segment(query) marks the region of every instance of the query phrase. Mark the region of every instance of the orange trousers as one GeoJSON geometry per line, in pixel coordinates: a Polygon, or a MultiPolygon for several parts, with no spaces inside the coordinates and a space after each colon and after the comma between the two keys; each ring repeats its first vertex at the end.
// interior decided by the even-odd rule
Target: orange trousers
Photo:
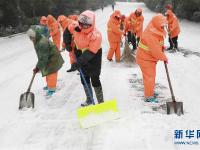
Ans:
{"type": "Polygon", "coordinates": [[[61,38],[60,40],[60,34],[56,34],[55,36],[52,36],[53,43],[55,44],[58,50],[60,50],[60,42],[61,38]]]}
{"type": "Polygon", "coordinates": [[[50,74],[46,76],[46,80],[48,89],[52,90],[56,90],[57,80],[57,78],[58,72],[57,72],[50,74]]]}
{"type": "Polygon", "coordinates": [[[116,62],[119,62],[120,60],[121,55],[120,52],[120,42],[109,42],[110,47],[107,57],[107,59],[112,59],[112,58],[115,52],[115,58],[116,62]]]}
{"type": "Polygon", "coordinates": [[[156,62],[155,64],[153,63],[149,66],[144,66],[140,65],[141,70],[142,72],[143,78],[144,90],[144,94],[145,98],[149,97],[154,95],[155,82],[156,72],[156,62]]]}

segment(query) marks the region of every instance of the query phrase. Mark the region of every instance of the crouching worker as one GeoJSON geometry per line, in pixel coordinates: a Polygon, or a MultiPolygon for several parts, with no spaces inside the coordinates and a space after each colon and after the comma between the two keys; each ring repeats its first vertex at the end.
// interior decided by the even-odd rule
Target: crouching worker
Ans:
{"type": "MultiPolygon", "coordinates": [[[[92,93],[91,82],[95,92],[98,102],[99,103],[100,103],[104,102],[103,97],[103,93],[101,84],[99,76],[100,76],[101,70],[102,50],[101,46],[102,38],[101,33],[96,29],[95,24],[95,14],[91,11],[87,10],[80,14],[78,20],[78,24],[77,22],[69,25],[68,30],[68,39],[72,37],[72,33],[74,39],[75,47],[74,51],[76,59],[75,63],[72,64],[72,68],[71,71],[75,71],[81,69],[84,75],[85,80],[86,78],[87,85],[85,85],[85,84],[82,77],[81,76],[81,81],[87,98],[85,103],[81,104],[81,106],[87,106],[93,103],[93,98],[92,93]]],[[[65,46],[69,46],[71,45],[67,45],[65,46]]]]}
{"type": "Polygon", "coordinates": [[[154,16],[142,34],[141,39],[138,46],[136,56],[136,60],[137,64],[139,64],[143,76],[144,90],[145,101],[148,102],[153,102],[157,103],[158,101],[155,97],[159,94],[155,92],[154,91],[155,85],[156,69],[156,65],[159,60],[164,62],[166,63],[169,61],[163,51],[164,45],[164,39],[166,35],[166,32],[164,28],[167,24],[167,21],[165,17],[161,14],[156,14],[158,15],[154,16]]]}
{"type": "Polygon", "coordinates": [[[46,78],[47,86],[42,89],[47,90],[47,96],[50,96],[55,93],[56,89],[58,70],[61,68],[64,61],[61,55],[54,44],[49,40],[47,38],[40,34],[39,30],[33,26],[27,31],[27,33],[31,41],[33,42],[34,46],[38,59],[38,61],[35,68],[33,70],[34,73],[38,73],[39,71],[41,72],[43,77],[45,76],[46,78]]]}

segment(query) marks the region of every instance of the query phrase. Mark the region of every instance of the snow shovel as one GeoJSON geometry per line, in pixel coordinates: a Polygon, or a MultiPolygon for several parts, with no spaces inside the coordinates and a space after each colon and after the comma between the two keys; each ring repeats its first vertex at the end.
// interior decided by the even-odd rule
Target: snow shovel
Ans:
{"type": "Polygon", "coordinates": [[[172,102],[166,102],[167,108],[167,114],[172,114],[174,113],[180,116],[180,115],[184,114],[183,109],[183,102],[177,102],[175,99],[174,93],[172,87],[169,74],[167,64],[164,62],[166,72],[168,81],[171,94],[172,100],[172,102]]]}
{"type": "Polygon", "coordinates": [[[118,119],[119,117],[117,106],[116,99],[115,99],[98,104],[95,105],[94,99],[92,98],[92,94],[85,79],[84,75],[81,69],[79,69],[80,74],[82,79],[83,79],[84,83],[86,86],[88,94],[92,99],[92,101],[93,105],[91,105],[84,107],[78,109],[77,112],[79,122],[82,128],[87,128],[98,125],[99,124],[103,123],[110,120],[118,119]]]}
{"type": "Polygon", "coordinates": [[[31,87],[36,74],[37,73],[33,73],[33,75],[31,81],[27,90],[25,93],[21,94],[20,99],[19,106],[19,110],[20,110],[24,108],[30,108],[30,107],[34,108],[34,100],[35,98],[34,93],[30,92],[31,87]]]}

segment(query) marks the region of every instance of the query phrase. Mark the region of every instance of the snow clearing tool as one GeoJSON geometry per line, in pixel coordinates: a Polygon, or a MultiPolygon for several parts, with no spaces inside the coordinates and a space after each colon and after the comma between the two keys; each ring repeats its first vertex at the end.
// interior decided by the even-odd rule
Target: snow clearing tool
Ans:
{"type": "Polygon", "coordinates": [[[172,102],[166,102],[167,108],[167,114],[171,114],[174,113],[180,116],[180,115],[184,114],[183,109],[183,102],[177,102],[175,99],[174,93],[172,87],[169,74],[167,64],[164,62],[166,72],[169,85],[171,95],[172,99],[172,102]]]}
{"type": "Polygon", "coordinates": [[[135,62],[135,57],[132,52],[129,46],[128,42],[126,38],[126,35],[125,37],[125,45],[123,53],[121,57],[121,61],[127,64],[134,64],[135,62]]]}
{"type": "Polygon", "coordinates": [[[20,99],[19,106],[19,110],[20,110],[24,108],[30,108],[30,107],[34,108],[34,100],[35,98],[34,93],[30,92],[31,87],[36,74],[37,73],[33,73],[33,75],[31,81],[27,90],[25,93],[21,94],[20,99]]]}
{"type": "Polygon", "coordinates": [[[91,105],[79,108],[77,111],[78,119],[80,124],[82,128],[87,128],[98,125],[107,121],[117,119],[119,118],[119,116],[118,112],[116,99],[115,99],[98,104],[95,105],[94,99],[92,97],[92,90],[91,92],[86,81],[84,75],[82,71],[82,69],[79,69],[80,74],[82,79],[83,79],[84,83],[86,86],[88,94],[92,99],[92,101],[93,105],[91,105]]]}

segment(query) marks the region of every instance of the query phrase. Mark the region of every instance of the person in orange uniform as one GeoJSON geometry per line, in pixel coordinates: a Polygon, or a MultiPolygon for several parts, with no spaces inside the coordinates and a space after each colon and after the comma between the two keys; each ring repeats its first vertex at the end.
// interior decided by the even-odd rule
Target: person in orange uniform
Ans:
{"type": "Polygon", "coordinates": [[[166,56],[163,51],[164,49],[164,39],[166,35],[166,32],[164,28],[167,24],[167,22],[166,17],[161,14],[156,14],[152,19],[142,34],[141,37],[140,41],[138,45],[136,56],[136,61],[138,65],[139,65],[142,72],[143,77],[144,89],[145,101],[148,102],[158,102],[157,98],[156,100],[157,93],[154,92],[155,83],[156,71],[156,65],[159,60],[164,62],[166,63],[168,62],[168,58],[166,56]]]}
{"type": "Polygon", "coordinates": [[[96,29],[95,24],[95,16],[94,12],[88,10],[86,11],[85,11],[79,15],[78,22],[75,22],[69,25],[68,30],[68,39],[72,38],[73,34],[75,46],[74,51],[76,58],[76,62],[72,64],[72,69],[71,71],[81,70],[83,73],[86,81],[86,85],[85,83],[81,72],[81,75],[80,73],[81,79],[87,99],[85,103],[81,104],[82,107],[87,106],[92,104],[93,103],[93,99],[91,83],[94,88],[94,89],[98,103],[100,103],[104,102],[103,95],[102,87],[99,76],[100,76],[101,71],[102,51],[101,45],[102,41],[102,37],[100,32],[96,29]]]}
{"type": "Polygon", "coordinates": [[[58,20],[63,30],[63,40],[62,47],[63,51],[65,48],[69,53],[71,68],[67,70],[67,72],[71,72],[72,66],[72,65],[75,61],[74,54],[74,47],[75,45],[73,41],[73,38],[68,39],[68,31],[67,29],[69,25],[70,24],[74,22],[74,20],[68,18],[63,15],[61,15],[60,17],[59,15],[59,20],[58,20]]]}
{"type": "Polygon", "coordinates": [[[48,15],[47,18],[47,24],[50,31],[50,34],[52,37],[53,42],[56,46],[59,51],[60,51],[60,41],[61,39],[60,35],[61,37],[60,29],[59,25],[55,18],[51,15],[48,15]]]}
{"type": "Polygon", "coordinates": [[[141,35],[143,30],[143,26],[144,18],[142,14],[142,10],[141,8],[137,8],[135,12],[131,13],[128,19],[128,42],[132,44],[133,47],[132,50],[135,51],[139,42],[140,38],[141,35]]]}
{"type": "Polygon", "coordinates": [[[74,20],[74,21],[78,21],[78,15],[69,15],[68,18],[74,20]]]}
{"type": "Polygon", "coordinates": [[[119,10],[115,10],[110,17],[110,18],[107,25],[107,34],[110,47],[107,57],[108,60],[111,61],[112,61],[112,58],[115,52],[115,58],[116,62],[120,62],[120,56],[121,58],[120,49],[120,44],[121,38],[123,34],[123,32],[124,31],[120,30],[120,22],[121,14],[119,10]]]}
{"type": "MultiPolygon", "coordinates": [[[[126,16],[125,15],[121,15],[120,28],[120,30],[124,31],[125,34],[125,30],[126,20],[126,16]]],[[[121,37],[121,47],[123,47],[123,45],[122,38],[124,37],[121,37]]]]}
{"type": "Polygon", "coordinates": [[[165,14],[167,18],[168,24],[168,28],[169,40],[170,48],[169,46],[168,50],[173,50],[171,49],[178,50],[178,36],[180,33],[180,27],[179,22],[176,16],[172,11],[173,10],[168,9],[165,14]]]}

